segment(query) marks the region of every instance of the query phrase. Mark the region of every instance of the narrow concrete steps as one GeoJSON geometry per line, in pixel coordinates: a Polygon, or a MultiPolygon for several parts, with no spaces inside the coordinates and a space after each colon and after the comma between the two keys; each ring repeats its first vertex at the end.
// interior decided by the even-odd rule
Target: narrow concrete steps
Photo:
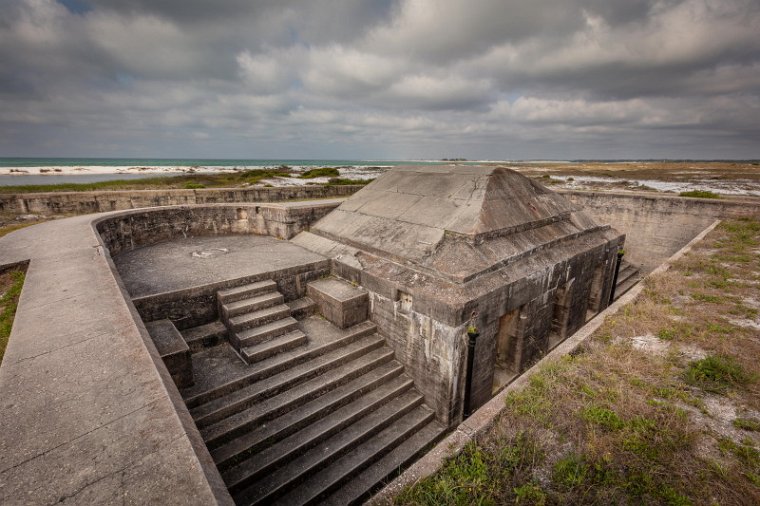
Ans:
{"type": "Polygon", "coordinates": [[[280,353],[263,361],[255,363],[250,366],[250,372],[246,375],[185,398],[188,409],[192,409],[201,405],[212,401],[260,380],[264,378],[270,377],[328,353],[345,348],[357,341],[376,332],[377,328],[373,323],[367,321],[350,328],[342,337],[326,343],[310,343],[290,351],[280,353]]]}
{"type": "Polygon", "coordinates": [[[351,363],[319,376],[278,395],[254,404],[223,419],[212,425],[200,429],[202,436],[208,447],[212,449],[250,430],[253,426],[277,417],[286,412],[358,377],[381,364],[392,360],[393,354],[387,350],[380,349],[370,352],[351,363]]]}
{"type": "Polygon", "coordinates": [[[289,315],[289,311],[281,313],[288,315],[270,322],[253,327],[233,332],[234,342],[239,349],[261,343],[273,338],[290,332],[298,328],[298,321],[289,315]]]}
{"type": "Polygon", "coordinates": [[[280,353],[300,346],[306,343],[308,339],[305,333],[299,330],[293,330],[291,332],[277,336],[265,342],[245,347],[240,350],[240,354],[249,364],[260,361],[280,353]]]}
{"type": "Polygon", "coordinates": [[[254,404],[283,392],[314,378],[325,379],[325,375],[334,373],[336,369],[343,371],[361,365],[353,361],[369,355],[368,360],[378,359],[388,361],[392,356],[392,349],[383,349],[384,339],[376,335],[364,338],[343,348],[321,356],[317,358],[236,390],[226,395],[194,408],[190,412],[200,429],[246,409],[254,404]]]}
{"type": "Polygon", "coordinates": [[[381,365],[354,380],[331,391],[247,433],[212,451],[211,456],[221,472],[234,467],[228,474],[230,483],[250,482],[289,455],[295,456],[297,452],[304,451],[333,435],[393,398],[397,397],[413,387],[413,382],[408,376],[402,375],[404,367],[395,360],[381,365]]]}
{"type": "Polygon", "coordinates": [[[639,269],[630,264],[625,263],[624,265],[621,265],[621,268],[618,274],[617,282],[618,286],[622,284],[639,273],[639,269]]]}
{"type": "Polygon", "coordinates": [[[640,279],[638,276],[634,276],[627,279],[624,283],[616,285],[615,299],[617,299],[628,291],[640,281],[640,279]]]}
{"type": "Polygon", "coordinates": [[[285,304],[279,304],[274,306],[260,309],[229,318],[227,322],[229,330],[239,335],[240,332],[251,328],[258,327],[263,325],[290,317],[290,308],[285,304]]]}
{"type": "Polygon", "coordinates": [[[275,282],[271,280],[265,280],[219,291],[217,293],[217,298],[221,304],[225,304],[253,297],[262,293],[275,291],[277,290],[277,286],[275,282]]]}
{"type": "Polygon", "coordinates": [[[433,412],[421,405],[423,400],[420,394],[413,390],[406,392],[362,418],[308,451],[300,453],[286,464],[278,468],[276,473],[270,473],[247,485],[247,480],[231,483],[235,477],[232,471],[222,474],[237,504],[271,504],[275,501],[285,504],[304,504],[317,498],[336,483],[345,480],[353,473],[381,457],[384,449],[391,448],[408,437],[433,419],[433,412]]]}
{"type": "Polygon", "coordinates": [[[617,299],[629,290],[640,280],[639,269],[624,260],[623,260],[620,267],[615,288],[615,294],[614,298],[617,299]]]}
{"type": "Polygon", "coordinates": [[[387,480],[396,476],[400,470],[406,467],[438,441],[445,432],[445,427],[434,419],[399,444],[389,452],[364,470],[344,481],[336,491],[327,497],[319,497],[320,505],[341,506],[359,503],[367,498],[387,480]]]}
{"type": "Polygon", "coordinates": [[[223,319],[230,319],[237,316],[274,306],[280,305],[284,303],[284,296],[278,292],[268,292],[232,302],[221,304],[222,316],[223,319]]]}
{"type": "Polygon", "coordinates": [[[191,353],[195,353],[209,347],[214,346],[224,341],[228,334],[226,326],[221,321],[215,321],[211,323],[180,331],[188,345],[191,353]]]}

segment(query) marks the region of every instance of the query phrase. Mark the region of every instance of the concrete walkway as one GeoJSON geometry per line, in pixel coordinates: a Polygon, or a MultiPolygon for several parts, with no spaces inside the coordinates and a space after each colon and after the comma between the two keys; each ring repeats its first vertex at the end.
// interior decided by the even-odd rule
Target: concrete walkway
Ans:
{"type": "Polygon", "coordinates": [[[91,223],[104,214],[74,217],[29,227],[0,238],[0,266],[30,260],[10,341],[0,371],[0,486],[0,504],[105,503],[160,504],[232,504],[229,495],[181,399],[131,303],[113,273],[112,266],[99,241],[91,223]]]}

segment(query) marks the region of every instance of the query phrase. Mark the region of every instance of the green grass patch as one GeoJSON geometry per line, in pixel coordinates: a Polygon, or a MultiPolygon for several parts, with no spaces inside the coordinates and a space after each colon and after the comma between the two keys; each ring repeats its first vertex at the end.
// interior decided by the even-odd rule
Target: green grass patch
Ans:
{"type": "Polygon", "coordinates": [[[320,168],[312,169],[308,170],[299,176],[302,179],[311,179],[321,177],[339,177],[340,175],[338,168],[328,167],[324,167],[320,168]]]}
{"type": "Polygon", "coordinates": [[[733,426],[739,429],[743,430],[756,432],[760,432],[760,420],[753,418],[740,418],[733,419],[733,426]]]}
{"type": "Polygon", "coordinates": [[[717,199],[721,198],[720,195],[710,191],[697,190],[688,191],[680,192],[679,196],[685,197],[700,198],[717,199]]]}
{"type": "Polygon", "coordinates": [[[700,360],[693,361],[688,364],[685,373],[685,379],[688,383],[699,387],[709,391],[721,393],[726,391],[729,387],[738,386],[743,386],[749,383],[752,379],[751,375],[746,372],[736,360],[729,356],[713,355],[700,360]]]}
{"type": "Polygon", "coordinates": [[[22,289],[25,277],[24,271],[11,271],[9,277],[11,282],[6,286],[0,287],[4,292],[0,298],[0,361],[1,363],[9,339],[18,303],[18,299],[22,289]]]}
{"type": "Polygon", "coordinates": [[[526,470],[542,459],[536,444],[524,431],[512,439],[501,441],[501,449],[496,453],[485,450],[474,443],[467,444],[460,454],[446,462],[438,472],[403,490],[395,499],[395,504],[438,505],[444,504],[467,506],[475,504],[504,504],[508,502],[520,504],[536,504],[536,500],[544,497],[539,487],[532,484],[525,484],[519,487],[512,486],[513,480],[517,475],[524,475],[526,470]]]}
{"type": "Polygon", "coordinates": [[[621,429],[626,425],[615,411],[604,407],[594,406],[583,409],[580,414],[582,418],[588,422],[590,422],[612,431],[621,429]]]}

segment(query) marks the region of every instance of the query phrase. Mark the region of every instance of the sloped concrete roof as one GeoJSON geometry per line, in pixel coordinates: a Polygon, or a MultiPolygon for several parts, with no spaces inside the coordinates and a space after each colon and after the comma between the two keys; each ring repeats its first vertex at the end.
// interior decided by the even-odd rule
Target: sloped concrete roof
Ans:
{"type": "Polygon", "coordinates": [[[544,246],[600,229],[593,221],[564,198],[530,179],[506,168],[483,166],[415,166],[397,168],[389,171],[347,200],[343,204],[312,227],[311,233],[405,264],[411,264],[457,282],[469,281],[481,273],[498,268],[544,246]]]}

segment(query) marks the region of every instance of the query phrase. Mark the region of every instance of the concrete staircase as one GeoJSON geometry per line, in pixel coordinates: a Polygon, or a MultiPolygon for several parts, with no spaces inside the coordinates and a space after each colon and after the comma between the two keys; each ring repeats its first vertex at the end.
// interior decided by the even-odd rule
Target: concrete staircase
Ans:
{"type": "Polygon", "coordinates": [[[230,342],[238,351],[243,359],[250,364],[305,344],[308,338],[298,327],[298,322],[291,314],[291,307],[284,303],[284,297],[277,289],[277,284],[270,280],[266,280],[217,292],[221,320],[228,329],[230,342]]]}
{"type": "MultiPolygon", "coordinates": [[[[309,299],[285,304],[274,282],[264,281],[218,293],[221,322],[181,332],[192,351],[199,384],[182,390],[183,398],[236,504],[351,504],[361,500],[433,444],[445,430],[428,407],[374,324],[366,320],[353,324],[342,314],[343,329],[318,316],[307,316],[315,304],[309,299]],[[224,340],[214,338],[227,330],[231,344],[247,362],[220,367],[231,376],[223,381],[199,370],[200,364],[220,364],[228,346],[224,340]]],[[[361,314],[355,286],[323,280],[308,292],[331,302],[331,314],[335,315],[335,304],[351,305],[351,315],[361,314]]]]}
{"type": "Polygon", "coordinates": [[[641,278],[639,269],[625,260],[621,260],[621,262],[616,285],[614,298],[616,300],[632,288],[641,278]]]}

